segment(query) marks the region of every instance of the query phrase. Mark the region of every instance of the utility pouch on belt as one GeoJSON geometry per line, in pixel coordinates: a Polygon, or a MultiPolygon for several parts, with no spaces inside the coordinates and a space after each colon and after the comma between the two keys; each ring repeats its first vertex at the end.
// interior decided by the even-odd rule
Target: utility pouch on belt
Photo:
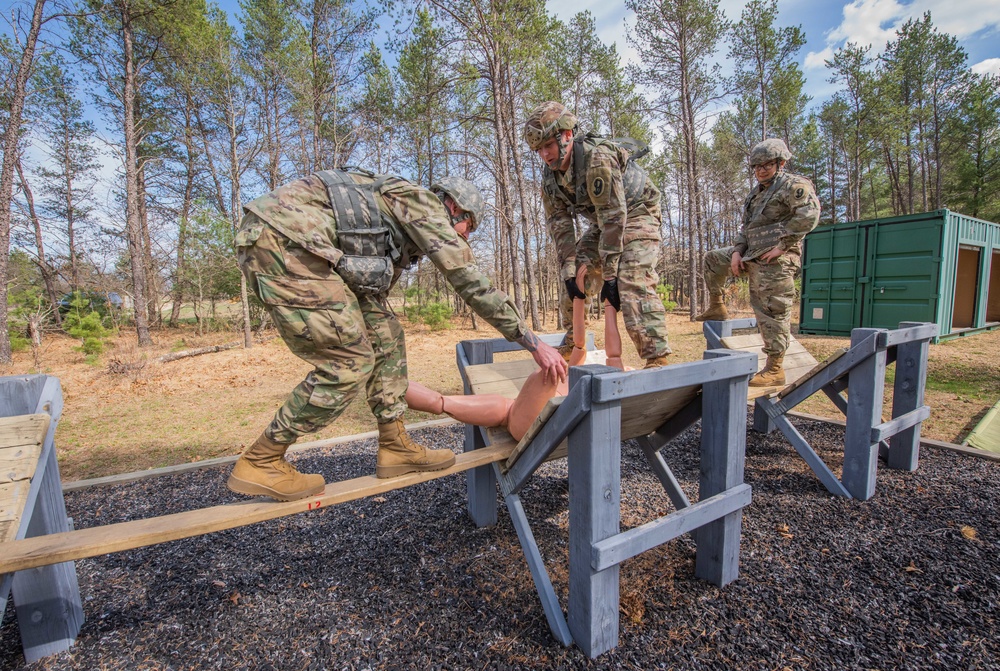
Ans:
{"type": "Polygon", "coordinates": [[[338,246],[344,255],[334,268],[351,290],[358,294],[378,295],[388,292],[394,275],[393,262],[399,258],[400,253],[395,244],[388,223],[384,221],[374,195],[384,183],[385,177],[368,184],[357,184],[346,171],[337,169],[316,172],[316,176],[324,183],[336,218],[338,246]]]}

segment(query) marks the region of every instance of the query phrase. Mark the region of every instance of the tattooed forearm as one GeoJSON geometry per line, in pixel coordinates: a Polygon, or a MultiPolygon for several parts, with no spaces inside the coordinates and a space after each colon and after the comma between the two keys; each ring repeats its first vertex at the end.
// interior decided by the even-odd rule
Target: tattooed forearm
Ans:
{"type": "Polygon", "coordinates": [[[537,336],[530,330],[528,330],[516,341],[529,352],[535,352],[538,348],[541,342],[537,336]]]}

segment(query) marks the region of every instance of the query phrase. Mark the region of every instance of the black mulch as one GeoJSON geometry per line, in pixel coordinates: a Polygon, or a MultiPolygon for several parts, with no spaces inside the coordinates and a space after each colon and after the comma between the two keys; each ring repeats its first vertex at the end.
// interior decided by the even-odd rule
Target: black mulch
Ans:
{"type": "MultiPolygon", "coordinates": [[[[740,578],[722,590],[693,577],[694,546],[687,537],[657,548],[621,565],[620,646],[595,660],[553,641],[513,528],[501,502],[500,524],[477,530],[465,514],[465,477],[451,477],[376,497],[244,528],[77,562],[87,620],[72,651],[25,666],[12,607],[0,626],[0,669],[420,669],[992,669],[1000,668],[1000,534],[1000,464],[925,447],[917,473],[879,469],[875,498],[863,503],[829,496],[781,435],[748,434],[746,481],[753,486],[753,503],[744,514],[740,578]]],[[[226,469],[214,469],[67,494],[68,511],[79,528],[238,500],[224,488],[226,469]]],[[[565,609],[567,582],[567,486],[564,463],[545,465],[522,494],[525,506],[565,609]]],[[[623,446],[622,526],[634,526],[670,509],[668,500],[634,443],[623,446]]],[[[335,480],[366,474],[373,469],[374,443],[369,440],[312,452],[297,458],[301,468],[335,480]]],[[[696,426],[664,450],[664,457],[694,498],[699,432],[696,426]]],[[[803,433],[828,463],[838,464],[843,429],[799,420],[803,433]]],[[[417,433],[425,442],[460,450],[462,434],[457,427],[417,433]]]]}

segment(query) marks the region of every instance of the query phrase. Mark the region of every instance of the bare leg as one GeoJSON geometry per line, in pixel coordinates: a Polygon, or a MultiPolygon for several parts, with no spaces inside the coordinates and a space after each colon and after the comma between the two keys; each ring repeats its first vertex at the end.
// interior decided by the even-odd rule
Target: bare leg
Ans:
{"type": "Polygon", "coordinates": [[[622,350],[621,336],[618,327],[617,316],[617,312],[609,303],[605,302],[605,347],[607,359],[606,365],[615,367],[624,370],[624,366],[621,358],[622,350]]]}
{"type": "Polygon", "coordinates": [[[407,405],[415,410],[437,414],[445,413],[459,421],[479,426],[492,427],[505,427],[516,440],[520,440],[548,401],[555,395],[566,395],[568,383],[553,384],[545,381],[542,371],[534,371],[526,380],[516,400],[512,401],[499,395],[443,395],[416,382],[410,381],[406,396],[407,405]]]}
{"type": "Polygon", "coordinates": [[[416,410],[436,414],[447,414],[457,420],[469,424],[488,427],[505,426],[509,411],[515,402],[498,395],[451,395],[445,396],[417,382],[410,381],[405,398],[408,406],[416,410]]]}
{"type": "Polygon", "coordinates": [[[549,400],[556,395],[565,395],[569,385],[565,382],[557,384],[546,382],[544,375],[540,370],[529,375],[507,414],[506,425],[509,433],[517,440],[521,439],[549,400]]]}
{"type": "Polygon", "coordinates": [[[568,363],[571,366],[581,365],[586,360],[586,304],[584,300],[580,299],[573,299],[573,318],[574,348],[568,363]]]}

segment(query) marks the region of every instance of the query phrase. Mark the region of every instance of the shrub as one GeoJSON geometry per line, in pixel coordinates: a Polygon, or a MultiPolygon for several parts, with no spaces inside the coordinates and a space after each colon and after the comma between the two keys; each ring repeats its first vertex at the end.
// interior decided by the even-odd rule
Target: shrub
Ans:
{"type": "Polygon", "coordinates": [[[102,316],[97,312],[89,308],[89,302],[84,296],[75,296],[70,302],[63,324],[67,334],[82,341],[81,346],[75,349],[84,353],[88,361],[92,363],[104,350],[105,340],[110,337],[111,331],[104,327],[102,316]]]}
{"type": "Polygon", "coordinates": [[[420,312],[420,316],[423,322],[432,330],[442,330],[450,328],[450,319],[453,313],[449,303],[437,301],[425,305],[420,312]]]}
{"type": "Polygon", "coordinates": [[[656,292],[664,306],[665,310],[670,311],[674,310],[677,306],[676,302],[669,299],[669,293],[673,290],[673,286],[668,284],[661,284],[656,287],[656,292]]]}

